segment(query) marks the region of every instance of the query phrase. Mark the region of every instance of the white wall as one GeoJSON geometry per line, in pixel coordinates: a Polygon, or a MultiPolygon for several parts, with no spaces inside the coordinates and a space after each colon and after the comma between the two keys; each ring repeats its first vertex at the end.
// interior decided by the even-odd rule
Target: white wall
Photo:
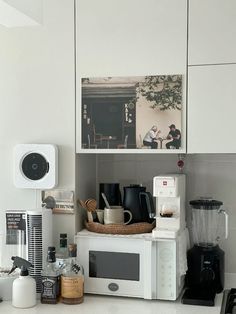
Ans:
{"type": "MultiPolygon", "coordinates": [[[[59,184],[58,188],[75,189],[75,157],[74,153],[75,131],[74,68],[74,0],[43,0],[43,25],[38,27],[8,28],[0,27],[0,163],[0,231],[4,226],[4,210],[12,208],[36,208],[39,197],[34,190],[16,189],[13,184],[13,146],[19,143],[53,143],[59,146],[59,184]]],[[[54,216],[54,237],[58,238],[58,232],[68,232],[71,240],[74,232],[74,216],[54,216]]]]}

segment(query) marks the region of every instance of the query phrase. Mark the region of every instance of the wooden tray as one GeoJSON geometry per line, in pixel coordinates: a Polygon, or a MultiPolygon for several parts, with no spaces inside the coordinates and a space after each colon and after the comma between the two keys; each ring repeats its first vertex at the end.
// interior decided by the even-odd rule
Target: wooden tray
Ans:
{"type": "Polygon", "coordinates": [[[155,224],[152,224],[144,222],[136,223],[128,225],[116,224],[109,224],[105,225],[95,222],[85,222],[86,229],[92,232],[107,234],[135,234],[148,233],[152,231],[152,230],[155,226],[155,224]]]}

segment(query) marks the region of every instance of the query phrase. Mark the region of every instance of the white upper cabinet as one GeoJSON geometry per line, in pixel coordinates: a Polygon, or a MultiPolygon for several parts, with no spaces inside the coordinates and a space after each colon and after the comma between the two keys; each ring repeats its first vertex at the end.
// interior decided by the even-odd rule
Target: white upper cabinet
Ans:
{"type": "Polygon", "coordinates": [[[16,0],[0,0],[0,25],[8,27],[16,27],[35,26],[39,26],[42,22],[42,13],[43,7],[42,0],[26,0],[22,1],[16,0]]]}
{"type": "MultiPolygon", "coordinates": [[[[120,96],[135,97],[134,77],[140,77],[162,75],[182,75],[182,114],[181,118],[182,142],[181,152],[186,151],[185,138],[186,83],[187,37],[187,0],[97,0],[76,0],[76,50],[77,130],[77,152],[106,152],[108,149],[99,150],[100,142],[92,143],[94,134],[98,140],[102,138],[110,152],[117,153],[125,151],[117,149],[113,151],[111,148],[116,139],[121,142],[117,146],[125,148],[128,133],[128,147],[131,137],[126,124],[128,118],[122,122],[122,129],[127,128],[120,139],[119,135],[109,134],[105,131],[97,128],[93,129],[93,134],[90,138],[91,144],[90,150],[84,149],[88,145],[87,136],[82,139],[82,118],[87,119],[89,124],[94,124],[91,117],[91,112],[94,100],[82,101],[81,86],[81,79],[85,78],[104,78],[97,90],[91,85],[85,88],[85,93],[89,93],[90,86],[92,91],[91,98],[104,98],[101,93],[105,96],[107,102],[111,101],[112,95],[122,86],[124,93],[120,96]],[[120,78],[128,77],[126,88],[120,78]]],[[[154,111],[150,109],[150,120],[143,115],[140,108],[139,119],[136,111],[136,118],[146,124],[143,129],[151,128],[153,124],[161,124],[158,118],[153,123],[154,111]]],[[[139,126],[136,122],[136,144],[140,140],[140,148],[144,134],[139,130],[139,126]]],[[[171,123],[171,119],[166,116],[167,121],[162,128],[163,137],[169,131],[168,127],[171,123]]],[[[145,150],[129,148],[128,152],[140,152],[145,150]]],[[[123,111],[126,116],[126,110],[134,110],[132,104],[123,111]]],[[[114,106],[109,109],[112,113],[119,108],[114,106]]],[[[155,151],[165,153],[166,149],[159,149],[155,151]]],[[[153,152],[155,150],[148,149],[144,152],[153,152]]],[[[104,124],[111,122],[104,118],[104,124]]],[[[96,109],[93,113],[93,119],[96,115],[96,109]]],[[[166,114],[172,112],[167,109],[166,114]]],[[[133,114],[127,111],[127,115],[133,114]]]]}
{"type": "Polygon", "coordinates": [[[236,63],[236,0],[189,0],[189,65],[210,64],[232,63],[236,63]]]}
{"type": "Polygon", "coordinates": [[[224,65],[204,66],[190,67],[189,72],[188,95],[188,153],[236,153],[235,128],[236,106],[235,90],[236,84],[236,65],[224,65]]]}
{"type": "Polygon", "coordinates": [[[161,73],[165,74],[169,73],[173,74],[184,73],[186,64],[186,35],[187,9],[186,0],[96,0],[77,0],[77,51],[78,75],[84,77],[101,76],[148,75],[161,73]]]}

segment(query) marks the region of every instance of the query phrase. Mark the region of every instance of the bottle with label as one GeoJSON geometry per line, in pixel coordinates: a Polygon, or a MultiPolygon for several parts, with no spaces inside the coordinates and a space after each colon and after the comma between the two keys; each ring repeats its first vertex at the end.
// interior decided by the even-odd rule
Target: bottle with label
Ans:
{"type": "Polygon", "coordinates": [[[51,304],[55,304],[58,302],[60,289],[59,285],[60,279],[60,275],[58,270],[56,266],[55,247],[48,247],[47,262],[47,263],[46,267],[42,270],[41,275],[42,286],[41,297],[41,303],[51,304]]]}
{"type": "Polygon", "coordinates": [[[83,268],[78,262],[76,257],[77,255],[77,249],[76,244],[70,244],[68,247],[69,255],[68,262],[65,268],[62,273],[61,278],[61,302],[67,304],[78,304],[83,302],[84,288],[84,273],[83,268]]]}

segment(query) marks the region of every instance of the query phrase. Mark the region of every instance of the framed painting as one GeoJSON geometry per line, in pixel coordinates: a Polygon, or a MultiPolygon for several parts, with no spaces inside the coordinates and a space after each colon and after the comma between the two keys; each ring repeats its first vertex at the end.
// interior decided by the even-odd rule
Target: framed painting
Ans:
{"type": "Polygon", "coordinates": [[[81,148],[84,150],[142,149],[155,150],[181,150],[182,146],[183,96],[183,76],[176,74],[174,75],[157,75],[134,77],[106,77],[96,78],[90,77],[81,79],[81,148]]]}

